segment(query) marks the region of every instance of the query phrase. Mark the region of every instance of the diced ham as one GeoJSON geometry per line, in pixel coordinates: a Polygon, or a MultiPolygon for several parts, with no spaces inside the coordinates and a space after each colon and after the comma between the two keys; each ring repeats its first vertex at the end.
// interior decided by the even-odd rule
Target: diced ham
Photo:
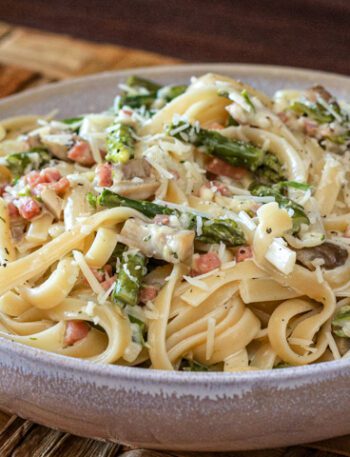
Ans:
{"type": "Polygon", "coordinates": [[[40,173],[43,178],[44,178],[44,182],[51,183],[59,181],[61,178],[61,174],[59,170],[55,168],[51,167],[50,168],[46,168],[41,171],[40,173]]]}
{"type": "Polygon", "coordinates": [[[241,167],[235,167],[226,163],[222,160],[217,158],[213,158],[206,166],[207,171],[215,175],[222,176],[226,176],[236,180],[240,180],[247,176],[248,172],[247,170],[241,167]]]}
{"type": "Polygon", "coordinates": [[[69,181],[66,177],[62,177],[59,181],[56,182],[51,184],[49,187],[56,192],[57,195],[62,196],[68,190],[70,186],[70,182],[69,181]]]}
{"type": "Polygon", "coordinates": [[[287,123],[289,121],[289,117],[288,114],[282,111],[278,113],[278,117],[280,118],[282,122],[287,123]]]}
{"type": "Polygon", "coordinates": [[[19,216],[19,212],[17,207],[11,202],[8,202],[7,205],[8,210],[10,218],[14,218],[19,216]]]}
{"type": "Polygon", "coordinates": [[[317,132],[318,128],[318,124],[316,122],[306,118],[304,118],[304,129],[306,134],[310,136],[315,136],[317,132]]]}
{"type": "Polygon", "coordinates": [[[68,152],[68,158],[84,166],[92,166],[95,162],[92,155],[89,144],[86,142],[82,141],[78,141],[68,152]]]}
{"type": "Polygon", "coordinates": [[[170,220],[168,215],[165,215],[159,214],[155,216],[153,220],[154,222],[155,223],[159,225],[168,225],[170,220]]]}
{"type": "Polygon", "coordinates": [[[69,320],[66,324],[66,328],[64,338],[64,346],[70,346],[81,340],[87,336],[91,326],[84,321],[80,320],[69,320]]]}
{"type": "Polygon", "coordinates": [[[204,274],[209,272],[221,266],[221,262],[219,256],[214,252],[207,252],[209,253],[194,256],[192,268],[191,273],[192,276],[196,276],[204,274]]]}
{"type": "Polygon", "coordinates": [[[221,195],[226,196],[230,196],[233,194],[232,193],[226,185],[219,181],[208,181],[200,187],[199,192],[198,190],[199,197],[205,200],[212,200],[214,196],[215,193],[219,193],[221,195]]]}
{"type": "Polygon", "coordinates": [[[102,269],[91,268],[91,270],[96,279],[101,283],[104,279],[104,273],[102,269]]]}
{"type": "Polygon", "coordinates": [[[116,280],[116,276],[114,275],[101,282],[101,286],[102,286],[104,290],[108,290],[116,280]]]}
{"type": "Polygon", "coordinates": [[[24,177],[25,181],[29,186],[32,189],[36,187],[38,185],[46,182],[44,176],[38,171],[31,171],[24,177]]]}
{"type": "Polygon", "coordinates": [[[241,262],[247,259],[249,259],[253,257],[253,252],[251,247],[249,246],[243,246],[239,248],[236,253],[236,262],[241,262]]]}
{"type": "Polygon", "coordinates": [[[39,203],[35,200],[31,198],[27,197],[23,198],[19,198],[17,207],[20,215],[23,219],[30,220],[37,216],[41,213],[41,207],[39,203]]]}
{"type": "Polygon", "coordinates": [[[98,178],[97,185],[101,187],[108,187],[112,186],[113,182],[112,172],[112,168],[111,164],[107,163],[105,163],[97,166],[96,170],[97,178],[98,178]]]}
{"type": "Polygon", "coordinates": [[[1,197],[5,194],[6,190],[5,190],[8,184],[9,183],[1,185],[0,186],[0,197],[1,197]]]}
{"type": "Polygon", "coordinates": [[[101,283],[102,286],[106,291],[110,286],[115,280],[115,276],[111,276],[113,275],[113,270],[111,265],[110,264],[106,264],[103,268],[95,269],[97,268],[91,268],[91,270],[96,279],[101,283]]]}
{"type": "Polygon", "coordinates": [[[146,304],[149,301],[151,301],[155,299],[158,294],[158,290],[155,286],[151,285],[145,285],[141,288],[140,292],[139,299],[141,302],[146,304]]]}
{"type": "Polygon", "coordinates": [[[32,193],[37,196],[40,196],[42,191],[46,188],[52,189],[57,195],[61,196],[67,191],[70,186],[70,182],[66,177],[62,177],[60,172],[55,168],[46,168],[39,172],[37,171],[33,171],[29,173],[25,176],[25,180],[31,189],[32,193]]]}

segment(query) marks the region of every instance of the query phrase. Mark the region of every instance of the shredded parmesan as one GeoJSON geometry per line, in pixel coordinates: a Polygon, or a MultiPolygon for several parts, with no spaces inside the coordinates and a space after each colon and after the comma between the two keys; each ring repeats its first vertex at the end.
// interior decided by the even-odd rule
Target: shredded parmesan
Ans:
{"type": "Polygon", "coordinates": [[[99,294],[98,297],[98,303],[102,305],[105,304],[109,296],[112,292],[115,286],[115,282],[111,284],[111,285],[103,294],[99,294]]]}
{"type": "Polygon", "coordinates": [[[190,276],[184,275],[183,277],[187,282],[195,287],[199,288],[199,289],[207,291],[209,289],[208,285],[200,280],[196,279],[198,278],[196,276],[195,278],[190,276]]]}
{"type": "Polygon", "coordinates": [[[97,295],[102,294],[105,292],[103,288],[93,274],[86,261],[84,255],[79,251],[75,250],[72,252],[75,260],[79,266],[84,276],[89,284],[91,288],[97,295]]]}

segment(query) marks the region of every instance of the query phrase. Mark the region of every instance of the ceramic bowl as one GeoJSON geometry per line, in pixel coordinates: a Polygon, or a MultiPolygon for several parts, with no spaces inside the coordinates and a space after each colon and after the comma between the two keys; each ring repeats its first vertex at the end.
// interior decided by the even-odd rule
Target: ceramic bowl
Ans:
{"type": "MultiPolygon", "coordinates": [[[[117,366],[105,366],[52,354],[0,339],[0,408],[45,425],[83,436],[120,442],[134,446],[158,449],[202,451],[222,451],[256,449],[305,443],[350,433],[350,359],[308,366],[276,370],[235,373],[198,373],[155,371],[117,366]]],[[[19,114],[45,114],[58,108],[60,116],[71,116],[86,112],[103,110],[111,105],[119,83],[131,74],[139,74],[165,83],[184,82],[191,76],[211,71],[229,75],[248,82],[270,94],[279,88],[292,87],[303,88],[315,83],[321,83],[338,96],[350,98],[350,79],[343,76],[289,68],[263,66],[210,64],[151,68],[102,74],[51,85],[8,98],[0,102],[0,119],[19,114]]]]}

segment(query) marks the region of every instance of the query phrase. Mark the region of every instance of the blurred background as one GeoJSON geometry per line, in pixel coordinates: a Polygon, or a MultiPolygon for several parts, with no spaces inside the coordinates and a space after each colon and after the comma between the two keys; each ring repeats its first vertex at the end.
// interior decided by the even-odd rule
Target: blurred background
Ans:
{"type": "Polygon", "coordinates": [[[278,0],[274,1],[224,0],[62,0],[55,2],[44,0],[0,0],[0,21],[32,27],[58,33],[70,34],[91,41],[112,43],[159,53],[188,61],[237,62],[267,63],[311,68],[350,74],[350,0],[278,0]]]}

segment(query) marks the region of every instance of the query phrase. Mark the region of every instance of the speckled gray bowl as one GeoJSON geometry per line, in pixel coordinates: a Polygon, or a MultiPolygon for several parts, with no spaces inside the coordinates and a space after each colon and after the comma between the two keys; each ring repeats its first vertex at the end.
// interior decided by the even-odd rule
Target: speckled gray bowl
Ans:
{"type": "MultiPolygon", "coordinates": [[[[80,435],[158,449],[215,451],[255,449],[304,443],[350,433],[350,359],[306,367],[232,374],[214,373],[186,373],[154,371],[114,366],[103,366],[47,353],[0,339],[0,408],[49,426],[80,435]]],[[[58,107],[63,117],[95,110],[101,110],[111,105],[118,83],[131,74],[139,74],[165,82],[186,81],[190,76],[212,71],[230,75],[249,82],[269,93],[283,87],[305,87],[317,82],[324,84],[337,95],[350,97],[350,78],[305,70],[263,66],[211,64],[153,68],[102,74],[49,86],[9,98],[0,102],[0,119],[13,115],[35,113],[44,114],[58,107]]]]}

